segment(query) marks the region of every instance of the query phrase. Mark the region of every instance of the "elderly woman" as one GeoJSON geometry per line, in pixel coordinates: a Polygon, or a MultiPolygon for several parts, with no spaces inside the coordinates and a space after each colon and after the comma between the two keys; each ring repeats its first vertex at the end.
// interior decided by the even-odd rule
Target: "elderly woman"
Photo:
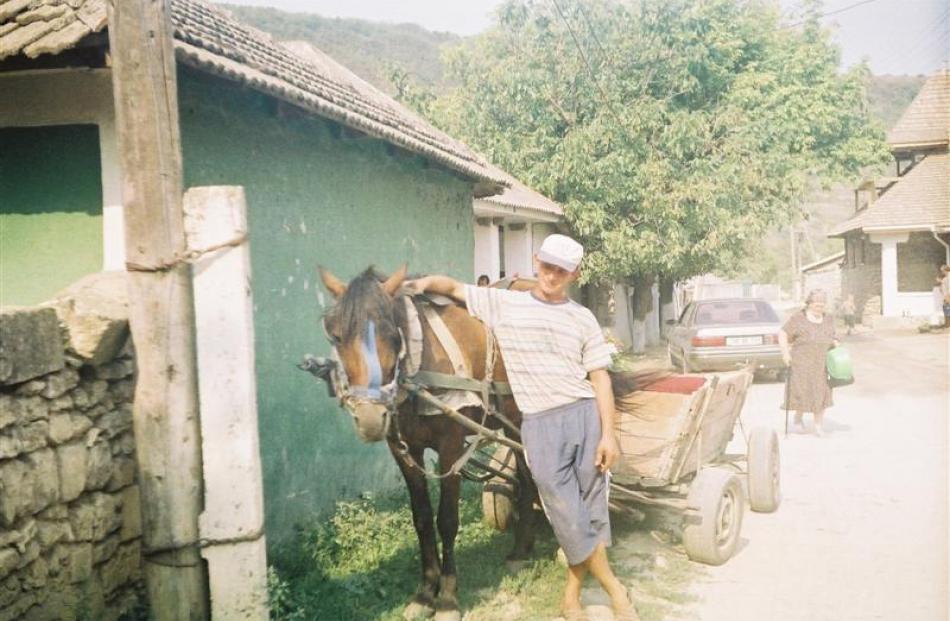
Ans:
{"type": "Polygon", "coordinates": [[[824,410],[832,404],[832,391],[827,379],[826,364],[826,352],[838,344],[832,317],[824,312],[828,296],[821,290],[814,290],[808,293],[803,311],[795,314],[787,321],[779,333],[779,341],[784,361],[789,367],[789,379],[786,395],[786,408],[795,410],[795,424],[799,431],[804,431],[803,412],[814,413],[815,433],[820,437],[823,433],[824,410]]]}

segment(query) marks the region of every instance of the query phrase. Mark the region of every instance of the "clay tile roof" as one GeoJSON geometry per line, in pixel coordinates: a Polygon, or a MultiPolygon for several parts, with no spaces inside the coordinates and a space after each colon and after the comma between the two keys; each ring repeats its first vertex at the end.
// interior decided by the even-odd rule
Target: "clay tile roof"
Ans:
{"type": "Polygon", "coordinates": [[[564,216],[561,205],[529,187],[510,175],[496,169],[499,174],[504,175],[510,186],[501,193],[493,196],[487,197],[483,200],[504,206],[533,210],[560,217],[564,216]]]}
{"type": "Polygon", "coordinates": [[[945,152],[927,156],[870,206],[850,219],[834,227],[828,236],[840,236],[850,231],[859,230],[866,232],[877,230],[928,230],[932,227],[942,230],[950,230],[950,154],[945,152]]]}
{"type": "MultiPolygon", "coordinates": [[[[492,195],[508,185],[507,178],[464,144],[450,137],[321,53],[318,60],[305,58],[272,40],[269,35],[237,21],[223,10],[200,0],[170,0],[177,60],[182,63],[239,82],[371,136],[388,142],[425,157],[478,182],[476,195],[492,195]]],[[[106,27],[106,0],[0,0],[0,59],[20,53],[33,57],[46,53],[54,54],[74,46],[83,37],[106,27]]]]}
{"type": "Polygon", "coordinates": [[[950,139],[950,70],[944,69],[930,76],[893,129],[888,133],[887,140],[892,150],[932,146],[946,145],[950,139]]]}

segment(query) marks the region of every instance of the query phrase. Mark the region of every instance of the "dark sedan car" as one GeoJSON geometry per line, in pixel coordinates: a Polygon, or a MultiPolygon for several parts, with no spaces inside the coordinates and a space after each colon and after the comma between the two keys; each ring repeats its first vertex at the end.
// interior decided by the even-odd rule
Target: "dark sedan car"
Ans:
{"type": "Polygon", "coordinates": [[[696,371],[718,371],[734,369],[752,363],[757,370],[773,370],[779,373],[784,367],[778,340],[778,333],[781,327],[779,317],[767,301],[753,298],[696,300],[687,306],[678,320],[671,327],[668,337],[670,361],[672,365],[685,373],[696,371]]]}

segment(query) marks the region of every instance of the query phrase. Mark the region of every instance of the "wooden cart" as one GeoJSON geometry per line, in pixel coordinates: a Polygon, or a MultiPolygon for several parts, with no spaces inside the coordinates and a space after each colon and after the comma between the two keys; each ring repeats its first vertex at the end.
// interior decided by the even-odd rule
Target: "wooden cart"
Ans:
{"type": "MultiPolygon", "coordinates": [[[[681,512],[683,517],[683,543],[687,554],[692,560],[715,565],[722,564],[732,556],[739,538],[747,495],[752,511],[774,512],[780,504],[780,462],[778,436],[772,429],[756,428],[746,437],[748,449],[745,455],[726,455],[726,448],[738,427],[742,433],[740,415],[753,374],[749,369],[729,373],[671,376],[618,402],[617,430],[622,456],[620,464],[614,468],[611,490],[611,503],[615,509],[630,510],[632,506],[659,506],[681,512]],[[743,485],[742,475],[747,477],[747,485],[743,485]]],[[[488,461],[489,471],[495,471],[484,486],[483,509],[486,520],[498,528],[505,529],[511,516],[512,487],[507,470],[511,460],[508,447],[500,447],[488,461]]]]}

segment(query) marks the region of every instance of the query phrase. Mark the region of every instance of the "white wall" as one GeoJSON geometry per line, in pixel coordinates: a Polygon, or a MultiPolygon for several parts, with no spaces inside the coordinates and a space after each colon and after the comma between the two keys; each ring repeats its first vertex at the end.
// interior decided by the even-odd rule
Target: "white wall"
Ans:
{"type": "Polygon", "coordinates": [[[474,229],[474,266],[473,283],[481,274],[487,274],[492,282],[498,279],[500,270],[499,259],[499,239],[497,226],[493,225],[490,220],[481,224],[477,219],[474,229]]]}
{"type": "Polygon", "coordinates": [[[95,124],[99,130],[103,211],[103,270],[123,270],[125,262],[125,245],[120,176],[115,129],[111,71],[107,69],[67,69],[0,74],[0,127],[21,127],[78,124],[95,124]]]}
{"type": "Polygon", "coordinates": [[[533,274],[532,255],[532,234],[530,223],[514,223],[505,225],[505,273],[507,278],[517,274],[524,277],[529,277],[533,274]]]}

